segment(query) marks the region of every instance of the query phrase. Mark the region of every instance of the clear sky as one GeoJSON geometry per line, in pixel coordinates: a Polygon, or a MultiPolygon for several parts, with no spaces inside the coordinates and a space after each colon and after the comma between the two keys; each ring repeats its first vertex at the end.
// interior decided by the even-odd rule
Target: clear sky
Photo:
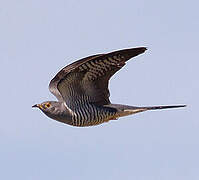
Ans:
{"type": "Polygon", "coordinates": [[[138,0],[128,0],[74,1],[60,0],[55,1],[47,0],[1,0],[0,15],[0,58],[1,102],[0,107],[1,111],[0,140],[0,179],[41,180],[60,180],[64,179],[73,180],[122,180],[147,180],[199,180],[199,120],[198,116],[199,68],[198,50],[199,34],[199,24],[198,1],[170,0],[164,1],[152,0],[148,1],[138,0]],[[54,96],[48,91],[48,83],[62,67],[80,58],[99,53],[104,53],[129,47],[144,46],[148,47],[148,51],[144,54],[129,61],[125,67],[113,77],[110,84],[111,102],[132,105],[151,105],[188,104],[187,108],[148,112],[122,118],[117,121],[106,123],[95,127],[83,128],[72,127],[52,120],[38,110],[30,108],[33,104],[48,100],[55,100],[54,96]]]}

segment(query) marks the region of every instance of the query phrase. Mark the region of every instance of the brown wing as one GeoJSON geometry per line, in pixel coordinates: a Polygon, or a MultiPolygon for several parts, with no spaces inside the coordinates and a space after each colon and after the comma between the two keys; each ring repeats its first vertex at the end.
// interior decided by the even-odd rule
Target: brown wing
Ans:
{"type": "Polygon", "coordinates": [[[67,78],[66,76],[77,67],[83,63],[89,60],[91,60],[96,57],[101,55],[99,54],[100,55],[95,55],[84,58],[74,62],[65,67],[58,72],[54,78],[50,81],[49,88],[50,92],[60,101],[64,101],[62,95],[61,95],[59,90],[58,89],[58,83],[65,78],[67,78]]]}
{"type": "Polygon", "coordinates": [[[116,51],[106,54],[95,55],[82,59],[71,64],[62,69],[51,81],[49,87],[50,91],[57,97],[59,101],[65,101],[67,105],[71,108],[87,102],[96,104],[101,105],[110,104],[109,97],[108,82],[111,76],[125,65],[125,62],[131,58],[140,54],[144,52],[147,49],[144,47],[140,47],[138,48],[134,48],[116,51]]]}

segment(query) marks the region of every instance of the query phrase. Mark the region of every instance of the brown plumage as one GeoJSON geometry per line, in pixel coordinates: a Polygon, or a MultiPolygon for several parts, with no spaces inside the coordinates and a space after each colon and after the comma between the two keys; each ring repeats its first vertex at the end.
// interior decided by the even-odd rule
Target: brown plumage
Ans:
{"type": "Polygon", "coordinates": [[[63,83],[66,88],[66,83],[73,83],[77,91],[76,94],[81,95],[85,93],[89,97],[91,102],[101,105],[110,104],[109,97],[108,82],[112,75],[113,75],[124,66],[126,61],[133,57],[145,52],[147,48],[143,47],[138,47],[140,48],[136,48],[121,50],[117,51],[106,54],[101,54],[88,57],[84,58],[73,63],[67,66],[60,71],[58,73],[51,81],[49,85],[50,90],[59,100],[63,100],[63,98],[68,98],[68,93],[66,96],[66,89],[63,88],[63,83]],[[73,76],[73,79],[70,81],[66,81],[67,78],[73,76]],[[65,94],[64,97],[60,94],[65,94]]]}

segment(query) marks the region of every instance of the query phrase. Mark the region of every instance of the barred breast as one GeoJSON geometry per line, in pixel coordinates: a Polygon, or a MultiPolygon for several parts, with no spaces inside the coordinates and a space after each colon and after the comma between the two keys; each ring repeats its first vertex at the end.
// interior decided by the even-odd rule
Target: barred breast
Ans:
{"type": "Polygon", "coordinates": [[[79,107],[74,109],[72,116],[72,125],[75,126],[83,127],[84,126],[92,126],[97,125],[102,123],[107,122],[112,119],[114,119],[115,115],[117,114],[117,110],[113,108],[105,107],[101,106],[97,106],[93,104],[92,104],[87,103],[79,107]]]}

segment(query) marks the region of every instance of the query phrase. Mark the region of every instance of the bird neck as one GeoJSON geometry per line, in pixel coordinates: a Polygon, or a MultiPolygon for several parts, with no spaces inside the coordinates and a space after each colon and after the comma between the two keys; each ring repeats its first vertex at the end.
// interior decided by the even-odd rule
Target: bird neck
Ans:
{"type": "Polygon", "coordinates": [[[63,123],[70,124],[72,123],[72,114],[70,108],[69,110],[65,104],[65,102],[58,102],[59,104],[59,110],[61,111],[57,112],[57,113],[56,117],[52,118],[58,121],[63,123]]]}

